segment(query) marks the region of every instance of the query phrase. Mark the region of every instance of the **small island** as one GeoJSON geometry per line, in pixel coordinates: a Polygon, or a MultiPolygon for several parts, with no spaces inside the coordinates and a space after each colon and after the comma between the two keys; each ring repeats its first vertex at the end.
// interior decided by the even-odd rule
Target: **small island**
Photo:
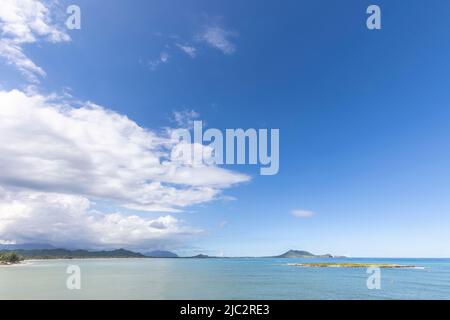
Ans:
{"type": "Polygon", "coordinates": [[[289,266],[310,267],[317,267],[321,268],[325,267],[346,268],[367,268],[371,267],[384,268],[417,268],[416,266],[410,265],[389,264],[377,263],[298,263],[294,264],[288,264],[289,266]]]}

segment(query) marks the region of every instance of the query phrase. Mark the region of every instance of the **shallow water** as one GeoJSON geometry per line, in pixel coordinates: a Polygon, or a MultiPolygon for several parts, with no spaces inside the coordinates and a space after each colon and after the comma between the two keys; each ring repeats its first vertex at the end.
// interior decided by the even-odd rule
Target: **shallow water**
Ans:
{"type": "Polygon", "coordinates": [[[450,299],[450,259],[280,259],[258,258],[232,258],[228,259],[117,259],[33,261],[24,265],[0,267],[0,299],[450,299]],[[286,264],[307,262],[356,262],[389,263],[408,265],[415,265],[424,269],[381,269],[381,289],[369,290],[366,283],[369,276],[364,268],[317,268],[290,266],[286,264]],[[78,265],[81,269],[81,290],[69,290],[65,284],[69,275],[65,272],[70,265],[78,265]]]}

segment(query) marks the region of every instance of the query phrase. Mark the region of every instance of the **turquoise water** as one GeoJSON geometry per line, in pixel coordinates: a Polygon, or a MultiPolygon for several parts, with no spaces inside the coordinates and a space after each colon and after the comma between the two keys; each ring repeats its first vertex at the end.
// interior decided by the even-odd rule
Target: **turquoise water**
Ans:
{"type": "Polygon", "coordinates": [[[25,265],[0,267],[0,299],[450,299],[450,259],[288,259],[235,258],[231,259],[123,259],[36,261],[25,265]],[[381,269],[381,290],[368,290],[366,283],[368,276],[365,268],[309,268],[288,266],[287,263],[316,262],[361,262],[411,264],[425,269],[381,269]],[[68,290],[66,286],[67,277],[66,270],[69,265],[78,265],[81,270],[81,290],[68,290]]]}

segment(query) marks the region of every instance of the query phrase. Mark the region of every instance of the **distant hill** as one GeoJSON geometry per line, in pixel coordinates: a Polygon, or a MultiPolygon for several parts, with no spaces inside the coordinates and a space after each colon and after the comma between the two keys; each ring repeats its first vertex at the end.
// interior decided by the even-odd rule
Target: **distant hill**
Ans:
{"type": "Polygon", "coordinates": [[[144,253],[143,253],[146,257],[157,258],[178,258],[178,255],[174,253],[169,251],[156,250],[148,252],[144,253]]]}
{"type": "MultiPolygon", "coordinates": [[[[28,250],[21,249],[12,251],[16,252],[20,256],[26,259],[75,259],[98,258],[146,258],[143,254],[130,251],[124,249],[120,249],[109,251],[96,251],[78,250],[56,249],[44,249],[28,250]]],[[[0,253],[11,252],[12,250],[2,250],[0,253]]]]}
{"type": "Polygon", "coordinates": [[[188,258],[203,259],[211,258],[215,258],[217,257],[213,257],[203,254],[199,254],[195,256],[187,257],[188,258]]]}
{"type": "Polygon", "coordinates": [[[307,251],[297,250],[290,250],[280,255],[272,257],[273,258],[332,258],[334,257],[330,254],[320,255],[316,255],[307,251]]]}

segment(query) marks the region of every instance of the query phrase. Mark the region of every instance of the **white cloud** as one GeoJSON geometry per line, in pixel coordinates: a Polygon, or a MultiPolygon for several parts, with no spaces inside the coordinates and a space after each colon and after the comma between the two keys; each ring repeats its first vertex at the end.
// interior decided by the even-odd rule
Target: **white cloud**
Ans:
{"type": "Polygon", "coordinates": [[[315,215],[316,213],[312,211],[297,209],[291,211],[291,215],[298,218],[309,218],[315,215]]]}
{"type": "Polygon", "coordinates": [[[23,45],[40,41],[59,42],[69,41],[70,37],[61,29],[52,22],[49,5],[45,2],[37,0],[2,0],[0,3],[0,57],[9,64],[17,68],[29,81],[38,82],[38,78],[45,76],[45,71],[34,63],[24,52],[23,45]]]}
{"type": "Polygon", "coordinates": [[[189,57],[194,58],[196,57],[197,52],[195,47],[189,45],[185,45],[179,44],[177,42],[176,46],[181,50],[186,53],[189,57]]]}
{"type": "Polygon", "coordinates": [[[210,46],[219,50],[223,53],[228,55],[233,54],[236,50],[235,45],[230,41],[229,37],[236,37],[236,32],[228,31],[216,25],[209,25],[204,28],[203,32],[198,35],[197,38],[200,41],[206,42],[210,46]]]}
{"type": "Polygon", "coordinates": [[[219,195],[222,189],[241,182],[249,180],[248,176],[213,166],[199,165],[192,165],[171,160],[172,149],[180,143],[141,127],[126,117],[91,103],[86,103],[78,108],[74,107],[63,101],[59,101],[37,94],[28,95],[18,90],[0,92],[0,180],[0,184],[34,189],[83,195],[90,197],[112,200],[123,206],[150,211],[176,211],[184,207],[213,200],[219,195]]]}
{"type": "Polygon", "coordinates": [[[12,245],[17,243],[15,241],[1,240],[0,241],[0,245],[12,245]]]}
{"type": "Polygon", "coordinates": [[[220,198],[223,190],[236,184],[249,180],[248,176],[211,165],[182,163],[172,158],[172,151],[180,146],[180,142],[175,142],[170,137],[143,128],[124,116],[89,102],[72,104],[58,96],[44,96],[33,91],[26,93],[16,90],[0,91],[0,173],[0,241],[27,241],[59,243],[68,242],[117,246],[122,245],[135,246],[165,239],[169,241],[173,235],[190,234],[193,230],[182,227],[178,220],[170,216],[148,219],[116,213],[100,213],[91,208],[92,201],[102,200],[117,212],[123,211],[120,207],[143,211],[176,212],[186,207],[211,201],[220,198]]]}
{"type": "Polygon", "coordinates": [[[47,193],[31,191],[10,191],[0,188],[0,237],[2,243],[47,243],[59,246],[73,246],[93,248],[116,247],[123,247],[144,249],[150,247],[155,247],[166,241],[180,240],[187,236],[196,234],[202,231],[184,226],[180,221],[169,215],[153,219],[145,218],[134,215],[128,216],[118,213],[111,213],[107,214],[91,209],[91,202],[85,197],[55,193],[47,193]]]}
{"type": "MultiPolygon", "coordinates": [[[[200,231],[184,226],[182,222],[170,215],[151,218],[127,214],[125,208],[142,211],[173,212],[181,211],[186,207],[211,201],[222,197],[223,190],[236,184],[249,180],[249,176],[210,165],[182,163],[172,158],[173,151],[180,147],[180,143],[171,139],[167,134],[160,134],[141,127],[127,117],[90,102],[70,102],[59,96],[43,96],[31,87],[25,92],[16,90],[0,92],[0,243],[45,242],[57,245],[73,245],[95,247],[126,247],[141,248],[155,246],[162,242],[166,243],[187,235],[195,234],[200,231]],[[97,199],[109,206],[111,212],[102,212],[93,208],[97,199]]],[[[40,78],[46,75],[45,71],[27,56],[24,49],[25,45],[46,41],[53,43],[70,41],[70,36],[53,21],[51,10],[56,1],[32,0],[0,0],[0,58],[17,69],[31,82],[38,83],[40,78]]],[[[226,40],[231,34],[214,30],[205,34],[204,40],[225,53],[232,53],[234,46],[226,40]]],[[[159,58],[148,63],[151,69],[156,69],[159,65],[168,63],[170,55],[162,51],[159,58]]],[[[188,56],[195,57],[196,49],[190,46],[179,46],[188,56]]],[[[178,115],[177,123],[184,125],[191,114],[178,115]]]]}

